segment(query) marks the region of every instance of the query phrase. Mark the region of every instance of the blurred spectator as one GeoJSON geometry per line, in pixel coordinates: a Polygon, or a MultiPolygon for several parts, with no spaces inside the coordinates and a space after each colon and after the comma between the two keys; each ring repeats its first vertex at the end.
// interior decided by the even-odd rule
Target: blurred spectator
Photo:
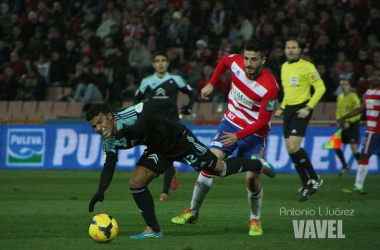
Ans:
{"type": "Polygon", "coordinates": [[[197,87],[197,91],[198,101],[202,101],[201,94],[201,89],[208,84],[214,71],[214,68],[210,65],[204,65],[203,68],[201,78],[197,87]]]}
{"type": "Polygon", "coordinates": [[[6,67],[8,67],[12,68],[13,74],[18,78],[23,73],[22,70],[24,68],[24,64],[22,60],[21,60],[19,56],[16,52],[12,52],[10,55],[10,60],[6,65],[6,67]]]}
{"type": "Polygon", "coordinates": [[[50,69],[51,63],[49,59],[45,53],[41,53],[39,56],[38,60],[36,63],[36,67],[38,72],[44,79],[47,86],[49,86],[50,85],[49,81],[50,77],[50,69]]]}
{"type": "Polygon", "coordinates": [[[46,39],[47,38],[43,37],[43,30],[41,27],[37,27],[34,35],[29,41],[28,45],[28,49],[30,52],[33,60],[37,60],[40,53],[44,52],[46,47],[45,43],[46,39]]]}
{"type": "Polygon", "coordinates": [[[52,54],[52,58],[50,68],[49,80],[50,86],[68,86],[68,71],[67,62],[65,58],[63,58],[60,51],[53,51],[52,54]]]}
{"type": "Polygon", "coordinates": [[[2,74],[1,73],[0,82],[0,100],[14,100],[16,96],[16,92],[18,87],[18,82],[16,77],[13,73],[13,71],[11,67],[5,67],[2,74]]]}
{"type": "Polygon", "coordinates": [[[81,57],[78,49],[74,40],[68,40],[66,41],[65,50],[63,57],[67,63],[67,71],[68,69],[67,75],[69,76],[74,74],[75,70],[75,65],[79,62],[81,57]]]}
{"type": "Polygon", "coordinates": [[[182,18],[181,12],[177,11],[173,13],[172,18],[172,22],[170,26],[169,27],[167,37],[167,42],[169,46],[178,46],[179,42],[180,44],[179,37],[179,33],[182,26],[181,20],[182,18]]]}
{"type": "Polygon", "coordinates": [[[336,97],[335,92],[337,87],[336,83],[328,71],[325,64],[321,63],[317,63],[316,68],[317,66],[317,70],[321,77],[325,85],[326,89],[326,91],[321,100],[323,101],[332,102],[336,101],[336,97]]]}
{"type": "Polygon", "coordinates": [[[379,51],[380,50],[380,46],[378,42],[378,34],[369,34],[367,38],[367,43],[364,47],[367,51],[369,55],[370,60],[372,60],[374,59],[374,55],[375,51],[379,51]]]}
{"type": "Polygon", "coordinates": [[[224,2],[220,0],[217,0],[211,14],[211,18],[210,22],[211,26],[209,27],[213,28],[217,25],[220,25],[226,28],[227,29],[229,29],[229,16],[227,10],[225,9],[224,2]]]}
{"type": "Polygon", "coordinates": [[[242,34],[244,41],[247,41],[253,37],[253,35],[254,27],[252,23],[249,19],[242,15],[239,15],[237,16],[238,24],[240,27],[240,28],[239,32],[242,34]]]}
{"type": "Polygon", "coordinates": [[[222,58],[226,55],[230,53],[231,47],[229,40],[227,37],[222,37],[221,40],[219,50],[218,48],[215,64],[216,66],[222,58]]]}
{"type": "Polygon", "coordinates": [[[109,35],[111,31],[111,27],[114,25],[117,25],[117,23],[112,19],[110,14],[108,13],[103,13],[102,16],[102,20],[100,25],[96,31],[96,36],[103,40],[105,37],[109,35]]]}
{"type": "Polygon", "coordinates": [[[374,68],[374,65],[371,63],[369,63],[365,65],[364,72],[359,78],[354,87],[355,87],[358,93],[360,99],[363,96],[369,87],[369,78],[371,75],[374,68]]]}
{"type": "Polygon", "coordinates": [[[128,57],[128,62],[133,71],[132,71],[135,77],[135,83],[139,83],[143,77],[144,77],[148,74],[151,69],[152,71],[151,59],[152,55],[142,43],[140,39],[135,39],[133,43],[133,47],[130,51],[128,57]]]}
{"type": "Polygon", "coordinates": [[[46,85],[44,77],[40,75],[35,67],[33,67],[27,72],[26,76],[20,79],[20,83],[18,86],[15,100],[31,101],[34,100],[32,101],[38,100],[36,101],[44,100],[45,96],[45,87],[46,85]]]}
{"type": "Polygon", "coordinates": [[[198,85],[201,77],[202,71],[202,67],[201,63],[198,62],[196,58],[192,57],[193,58],[190,58],[183,71],[185,80],[194,90],[198,89],[198,85]]]}
{"type": "Polygon", "coordinates": [[[244,41],[243,37],[237,37],[235,41],[235,43],[236,44],[232,45],[230,53],[233,54],[243,54],[244,46],[244,41]]]}
{"type": "Polygon", "coordinates": [[[122,50],[117,47],[113,42],[112,38],[109,37],[105,39],[104,46],[103,54],[104,62],[104,72],[108,72],[104,75],[108,78],[106,80],[110,85],[109,87],[111,91],[112,98],[116,100],[119,107],[123,101],[123,92],[125,88],[125,83],[126,71],[127,67],[126,64],[125,55],[122,50]]]}
{"type": "Polygon", "coordinates": [[[140,16],[137,14],[132,14],[130,20],[130,22],[125,24],[123,32],[124,34],[124,36],[129,36],[133,38],[134,39],[141,39],[145,36],[146,32],[145,29],[140,20],[140,16]]]}
{"type": "Polygon", "coordinates": [[[209,0],[205,0],[201,1],[200,9],[201,10],[197,11],[197,25],[202,32],[206,31],[207,28],[209,23],[210,23],[210,18],[212,10],[211,8],[211,4],[209,0]]]}

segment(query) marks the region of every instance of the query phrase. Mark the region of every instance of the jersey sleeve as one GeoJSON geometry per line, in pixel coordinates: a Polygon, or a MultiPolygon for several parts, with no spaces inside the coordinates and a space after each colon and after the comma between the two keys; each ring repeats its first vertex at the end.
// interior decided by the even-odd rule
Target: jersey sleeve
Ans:
{"type": "Polygon", "coordinates": [[[146,78],[144,78],[141,83],[135,94],[134,99],[134,103],[136,104],[140,102],[145,98],[146,92],[149,84],[146,78]]]}
{"type": "Polygon", "coordinates": [[[307,105],[308,106],[312,108],[314,108],[322,97],[326,90],[325,85],[317,70],[314,65],[310,63],[308,69],[309,72],[307,76],[310,83],[313,87],[314,89],[314,93],[311,98],[307,105]]]}
{"type": "Polygon", "coordinates": [[[265,126],[269,126],[269,125],[273,111],[274,111],[279,89],[278,88],[276,83],[274,83],[273,87],[266,93],[261,102],[260,108],[259,111],[259,115],[257,121],[243,129],[237,132],[236,133],[238,139],[242,139],[243,138],[251,135],[254,134],[265,127],[265,126]]]}
{"type": "Polygon", "coordinates": [[[214,86],[218,81],[219,79],[224,73],[228,68],[230,68],[233,58],[237,55],[231,54],[227,54],[221,59],[216,68],[209,82],[210,82],[210,84],[214,86]]]}

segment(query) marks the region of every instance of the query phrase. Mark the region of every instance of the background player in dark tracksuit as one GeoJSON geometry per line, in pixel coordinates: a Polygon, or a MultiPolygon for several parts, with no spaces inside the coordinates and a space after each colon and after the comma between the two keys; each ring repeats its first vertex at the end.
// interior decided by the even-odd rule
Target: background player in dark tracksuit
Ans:
{"type": "MultiPolygon", "coordinates": [[[[181,113],[185,115],[191,114],[191,110],[195,100],[195,96],[192,89],[181,76],[172,74],[168,72],[169,63],[167,55],[163,52],[157,52],[154,54],[153,65],[155,73],[143,79],[135,95],[135,105],[146,98],[150,100],[154,99],[165,100],[169,100],[173,105],[168,111],[160,111],[160,113],[169,119],[175,121],[179,121],[178,107],[177,106],[178,91],[187,94],[189,98],[188,104],[181,107],[181,113]]],[[[178,181],[175,167],[173,166],[164,173],[164,179],[163,190],[160,196],[160,201],[169,201],[169,188],[176,189],[178,185],[178,181]]]]}
{"type": "Polygon", "coordinates": [[[138,145],[148,146],[137,163],[129,183],[135,201],[147,225],[147,229],[140,234],[130,236],[135,239],[148,238],[162,238],[163,234],[155,214],[153,198],[147,186],[152,180],[172,166],[173,161],[181,162],[191,166],[198,171],[205,170],[215,175],[223,177],[239,172],[252,171],[260,171],[271,177],[275,176],[274,167],[259,156],[252,160],[238,157],[232,157],[224,161],[219,160],[204,144],[199,141],[187,127],[177,122],[171,121],[161,115],[157,115],[157,110],[169,108],[170,103],[163,101],[150,101],[132,106],[118,113],[111,113],[105,105],[97,104],[90,107],[86,114],[86,118],[97,133],[101,135],[102,146],[105,153],[105,162],[100,177],[99,186],[89,205],[89,212],[93,212],[95,204],[104,200],[104,193],[111,183],[118,158],[116,153],[120,149],[128,149],[138,145]]]}

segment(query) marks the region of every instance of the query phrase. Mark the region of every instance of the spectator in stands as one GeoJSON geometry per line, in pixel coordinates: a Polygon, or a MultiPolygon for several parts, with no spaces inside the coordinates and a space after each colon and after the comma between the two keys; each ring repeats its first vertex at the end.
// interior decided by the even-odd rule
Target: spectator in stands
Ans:
{"type": "Polygon", "coordinates": [[[29,101],[33,101],[37,100],[38,101],[43,100],[45,99],[45,95],[46,85],[44,77],[40,75],[36,67],[31,67],[31,69],[27,72],[26,76],[21,78],[20,81],[19,87],[17,89],[16,98],[14,99],[18,100],[29,101]]]}
{"type": "Polygon", "coordinates": [[[13,73],[13,72],[12,68],[8,66],[4,68],[2,75],[1,73],[0,82],[0,100],[14,100],[16,96],[16,91],[18,87],[18,82],[16,77],[13,73]]]}
{"type": "Polygon", "coordinates": [[[104,38],[110,34],[112,25],[117,25],[117,23],[112,19],[110,14],[108,13],[103,13],[102,16],[102,21],[100,25],[96,31],[96,36],[103,40],[104,38]]]}
{"type": "Polygon", "coordinates": [[[236,44],[232,45],[230,53],[233,54],[243,54],[244,48],[244,38],[242,37],[237,37],[235,41],[235,43],[236,44]]]}
{"type": "Polygon", "coordinates": [[[179,40],[177,40],[179,37],[179,32],[182,26],[181,20],[182,18],[181,12],[177,11],[173,13],[172,18],[172,22],[169,27],[166,39],[169,46],[173,46],[174,47],[180,45],[178,44],[179,40]]]}
{"type": "Polygon", "coordinates": [[[46,45],[45,44],[46,39],[43,35],[43,31],[42,27],[37,27],[34,35],[29,41],[28,45],[28,49],[31,54],[33,60],[37,60],[40,53],[44,52],[45,50],[46,45]]]}
{"type": "Polygon", "coordinates": [[[52,62],[51,60],[49,79],[50,86],[68,86],[68,71],[67,62],[64,57],[63,59],[60,51],[53,51],[52,54],[52,62]]]}
{"type": "Polygon", "coordinates": [[[150,71],[152,69],[151,62],[152,55],[151,54],[142,43],[140,39],[135,39],[133,44],[133,48],[131,49],[128,57],[128,61],[130,66],[133,70],[132,72],[134,73],[135,77],[135,82],[140,82],[142,78],[146,76],[150,71]]]}
{"type": "Polygon", "coordinates": [[[210,23],[210,27],[213,28],[217,25],[220,25],[224,27],[228,30],[229,28],[229,16],[228,12],[225,8],[224,3],[224,1],[219,0],[217,1],[216,1],[213,9],[211,15],[210,23]]]}
{"type": "Polygon", "coordinates": [[[316,67],[319,74],[325,85],[326,89],[326,91],[321,100],[327,102],[334,102],[336,101],[336,97],[335,92],[337,88],[336,82],[335,82],[334,78],[331,77],[330,73],[327,69],[326,65],[323,63],[317,63],[316,67]]]}
{"type": "Polygon", "coordinates": [[[69,40],[67,40],[65,46],[65,51],[63,57],[67,63],[67,75],[68,77],[75,74],[75,65],[80,61],[81,57],[80,52],[79,54],[79,49],[77,48],[75,40],[71,39],[69,40]]]}
{"type": "Polygon", "coordinates": [[[83,65],[79,62],[76,67],[77,69],[77,73],[80,74],[78,78],[74,79],[76,83],[75,93],[72,99],[70,97],[69,100],[77,102],[80,101],[83,103],[83,107],[85,110],[90,102],[100,102],[104,101],[104,97],[107,94],[108,84],[104,75],[101,71],[101,64],[96,63],[92,67],[92,75],[90,76],[84,72],[83,65]]]}
{"type": "Polygon", "coordinates": [[[122,105],[123,99],[123,94],[125,87],[125,80],[127,71],[127,64],[126,66],[127,60],[124,58],[126,57],[122,49],[119,49],[119,47],[114,45],[113,41],[111,37],[107,37],[105,40],[105,45],[102,56],[103,56],[105,69],[107,69],[106,78],[107,76],[107,82],[110,83],[110,90],[112,91],[112,95],[116,100],[118,106],[122,105]]]}
{"type": "Polygon", "coordinates": [[[364,72],[359,78],[355,85],[355,88],[358,94],[360,99],[362,98],[366,91],[370,86],[369,85],[369,77],[371,76],[372,72],[374,69],[374,65],[371,63],[367,63],[365,66],[364,72]]]}
{"type": "Polygon", "coordinates": [[[6,67],[8,67],[12,68],[13,73],[17,78],[23,74],[24,72],[22,71],[24,67],[24,62],[20,59],[19,55],[15,52],[12,52],[10,55],[10,60],[6,65],[6,67]]]}
{"type": "Polygon", "coordinates": [[[35,64],[40,75],[44,77],[46,85],[49,86],[50,86],[50,81],[49,83],[50,77],[50,71],[51,63],[48,57],[45,53],[40,53],[38,60],[35,64]]]}
{"type": "Polygon", "coordinates": [[[141,22],[139,14],[138,14],[135,13],[130,16],[130,21],[124,20],[125,24],[124,23],[124,28],[123,30],[124,36],[129,36],[133,38],[134,39],[141,39],[145,36],[146,32],[146,31],[142,23],[141,22]]]}
{"type": "Polygon", "coordinates": [[[244,44],[244,41],[247,41],[253,37],[253,35],[254,27],[252,23],[248,18],[243,15],[238,15],[237,17],[238,25],[240,28],[239,32],[242,34],[244,40],[243,42],[244,44]]]}

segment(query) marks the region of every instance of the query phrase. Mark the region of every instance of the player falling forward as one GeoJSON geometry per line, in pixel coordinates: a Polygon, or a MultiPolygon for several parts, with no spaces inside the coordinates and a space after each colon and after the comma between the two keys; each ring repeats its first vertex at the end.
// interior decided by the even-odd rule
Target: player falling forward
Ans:
{"type": "Polygon", "coordinates": [[[133,197],[148,228],[140,234],[130,236],[135,239],[152,238],[162,238],[163,234],[156,217],[153,199],[147,185],[155,178],[166,171],[176,161],[190,165],[197,171],[205,170],[214,175],[225,177],[236,173],[248,171],[260,171],[271,177],[275,176],[274,167],[260,157],[253,160],[239,157],[232,157],[224,161],[219,160],[204,144],[199,141],[187,127],[177,122],[171,121],[157,113],[170,107],[170,102],[164,101],[151,101],[132,106],[118,113],[111,113],[105,105],[95,104],[86,112],[86,119],[97,133],[101,136],[102,146],[106,156],[104,166],[100,176],[99,186],[89,205],[89,212],[93,212],[95,204],[104,200],[104,194],[112,180],[118,158],[116,153],[120,149],[128,149],[140,145],[148,146],[137,163],[129,183],[133,197]]]}

